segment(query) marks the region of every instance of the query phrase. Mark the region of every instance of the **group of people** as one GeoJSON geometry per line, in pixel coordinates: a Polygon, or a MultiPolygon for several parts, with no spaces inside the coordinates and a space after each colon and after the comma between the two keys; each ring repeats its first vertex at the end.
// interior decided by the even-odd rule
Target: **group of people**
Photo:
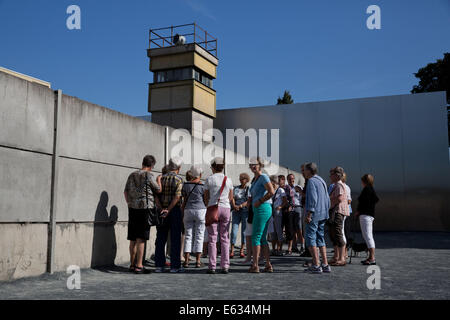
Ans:
{"type": "MultiPolygon", "coordinates": [[[[264,260],[264,272],[274,272],[270,257],[288,255],[297,252],[302,256],[312,257],[312,263],[305,263],[305,271],[311,273],[331,272],[330,266],[345,266],[347,257],[347,240],[345,235],[348,228],[348,218],[352,211],[350,189],[346,183],[346,175],[342,167],[330,169],[331,186],[327,186],[324,180],[317,174],[318,170],[316,163],[305,163],[300,168],[305,181],[304,187],[296,184],[294,175],[268,176],[264,171],[264,162],[258,157],[250,158],[249,165],[253,178],[246,173],[240,173],[238,186],[233,186],[232,180],[224,174],[225,160],[219,156],[213,159],[210,167],[212,174],[202,181],[202,167],[194,165],[186,174],[186,181],[179,175],[182,163],[179,157],[172,158],[156,178],[152,172],[156,162],[154,156],[146,155],[142,163],[142,169],[131,173],[127,180],[124,193],[129,208],[128,237],[130,244],[130,271],[137,273],[151,272],[143,266],[144,247],[150,233],[149,210],[159,209],[164,222],[156,227],[155,258],[155,272],[164,272],[168,265],[171,273],[184,272],[190,265],[191,254],[195,257],[195,268],[203,267],[201,256],[207,256],[209,260],[207,273],[212,274],[216,273],[218,251],[220,254],[220,273],[229,273],[230,261],[236,253],[239,225],[241,230],[241,241],[239,256],[246,259],[241,264],[250,265],[249,273],[260,273],[260,260],[264,260]],[[334,248],[334,256],[329,262],[326,254],[325,235],[326,225],[334,248]],[[218,219],[206,227],[207,209],[217,205],[218,219]],[[170,263],[166,262],[166,252],[170,250],[170,263]],[[287,240],[287,250],[283,252],[283,243],[287,240]],[[272,242],[272,251],[268,246],[272,242]]],[[[374,211],[378,198],[373,188],[373,175],[367,174],[361,178],[363,189],[358,199],[357,214],[360,221],[362,234],[369,250],[369,258],[360,262],[366,265],[376,264],[372,227],[374,219],[374,211]]]]}

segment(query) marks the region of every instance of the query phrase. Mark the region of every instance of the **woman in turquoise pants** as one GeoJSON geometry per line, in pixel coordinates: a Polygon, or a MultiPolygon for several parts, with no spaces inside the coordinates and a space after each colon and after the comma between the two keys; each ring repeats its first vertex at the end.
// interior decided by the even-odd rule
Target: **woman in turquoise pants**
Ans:
{"type": "Polygon", "coordinates": [[[249,162],[251,171],[254,173],[254,178],[250,190],[251,197],[248,202],[252,204],[253,212],[253,226],[252,235],[253,257],[253,263],[249,270],[252,273],[259,273],[259,268],[258,263],[262,247],[266,261],[265,272],[273,272],[273,268],[270,262],[270,253],[267,238],[267,234],[268,222],[272,214],[272,206],[271,199],[274,194],[274,190],[269,178],[267,175],[262,173],[263,164],[260,158],[251,158],[249,162]]]}

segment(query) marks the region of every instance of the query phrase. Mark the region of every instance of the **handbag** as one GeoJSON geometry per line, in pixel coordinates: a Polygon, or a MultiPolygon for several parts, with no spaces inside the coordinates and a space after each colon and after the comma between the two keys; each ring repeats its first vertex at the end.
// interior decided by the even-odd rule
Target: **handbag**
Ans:
{"type": "Polygon", "coordinates": [[[211,224],[216,223],[219,221],[218,214],[218,206],[222,192],[224,188],[227,178],[227,176],[225,176],[223,180],[222,185],[220,190],[218,199],[217,204],[207,207],[207,211],[205,217],[205,225],[208,226],[213,225],[211,224]]]}
{"type": "Polygon", "coordinates": [[[329,217],[327,221],[327,224],[330,225],[334,225],[335,223],[336,214],[338,213],[338,209],[339,205],[336,205],[336,206],[329,210],[329,217]]]}
{"type": "MultiPolygon", "coordinates": [[[[249,204],[248,205],[248,213],[247,222],[251,224],[253,223],[254,212],[253,209],[253,204],[251,203],[249,204]]],[[[253,178],[251,184],[254,185],[252,184],[256,183],[260,176],[259,175],[257,179],[253,178]]]]}
{"type": "Polygon", "coordinates": [[[148,227],[155,226],[161,226],[165,223],[165,219],[161,216],[161,211],[156,205],[152,208],[148,208],[148,177],[146,172],[145,186],[146,194],[146,199],[148,218],[147,216],[148,227]]]}
{"type": "Polygon", "coordinates": [[[248,213],[247,222],[251,224],[252,224],[253,220],[253,216],[254,216],[253,212],[253,208],[251,204],[248,207],[248,213]]]}

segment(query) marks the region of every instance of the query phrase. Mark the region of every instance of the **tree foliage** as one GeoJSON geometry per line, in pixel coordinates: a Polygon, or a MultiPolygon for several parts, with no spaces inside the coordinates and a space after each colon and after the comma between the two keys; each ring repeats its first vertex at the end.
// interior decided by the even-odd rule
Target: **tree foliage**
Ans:
{"type": "MultiPolygon", "coordinates": [[[[417,73],[414,73],[415,77],[419,79],[419,84],[414,86],[410,93],[432,92],[437,91],[446,91],[447,99],[447,104],[450,105],[450,53],[444,53],[444,59],[439,59],[434,63],[430,63],[426,66],[419,69],[417,73]]],[[[450,106],[447,106],[448,127],[448,131],[449,145],[450,147],[450,106]]]]}
{"type": "Polygon", "coordinates": [[[291,96],[289,91],[285,90],[282,98],[278,97],[277,101],[277,105],[286,104],[293,104],[294,102],[291,96]]]}
{"type": "Polygon", "coordinates": [[[419,79],[419,84],[414,86],[410,93],[432,92],[437,91],[446,91],[447,95],[447,103],[450,103],[450,53],[445,53],[443,59],[439,59],[434,63],[430,63],[426,66],[419,69],[417,73],[414,73],[415,77],[419,79]]]}

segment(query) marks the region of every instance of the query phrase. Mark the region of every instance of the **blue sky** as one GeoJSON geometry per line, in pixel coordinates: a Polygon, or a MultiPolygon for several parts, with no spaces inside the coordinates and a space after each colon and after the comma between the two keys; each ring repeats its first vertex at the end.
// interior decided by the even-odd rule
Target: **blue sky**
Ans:
{"type": "Polygon", "coordinates": [[[368,1],[362,0],[330,1],[266,1],[142,0],[125,1],[121,0],[0,0],[0,65],[50,82],[53,89],[62,89],[64,93],[132,115],[147,115],[148,83],[152,81],[146,50],[148,46],[148,29],[195,22],[218,38],[219,60],[218,77],[215,82],[218,109],[276,104],[277,97],[286,89],[290,90],[295,102],[315,101],[402,94],[408,93],[417,81],[412,74],[419,68],[442,57],[444,52],[450,52],[450,0],[414,1],[410,0],[368,1]],[[66,9],[71,3],[81,7],[81,30],[67,30],[66,25],[66,9]],[[369,30],[366,26],[366,9],[371,3],[381,7],[381,30],[369,30]]]}

